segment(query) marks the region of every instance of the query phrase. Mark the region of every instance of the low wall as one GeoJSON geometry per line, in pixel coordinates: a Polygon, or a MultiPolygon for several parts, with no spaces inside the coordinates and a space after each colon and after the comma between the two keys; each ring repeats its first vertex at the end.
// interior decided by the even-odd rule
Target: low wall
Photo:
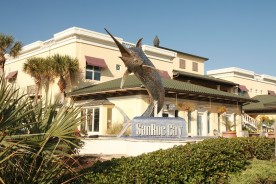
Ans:
{"type": "Polygon", "coordinates": [[[115,137],[111,138],[85,138],[81,140],[84,142],[84,146],[80,149],[80,155],[94,155],[92,154],[101,155],[114,155],[135,156],[140,155],[140,154],[152,152],[161,149],[166,149],[171,148],[176,145],[184,145],[188,143],[188,142],[195,143],[203,140],[204,138],[191,139],[177,140],[152,140],[124,138],[120,138],[115,137]]]}

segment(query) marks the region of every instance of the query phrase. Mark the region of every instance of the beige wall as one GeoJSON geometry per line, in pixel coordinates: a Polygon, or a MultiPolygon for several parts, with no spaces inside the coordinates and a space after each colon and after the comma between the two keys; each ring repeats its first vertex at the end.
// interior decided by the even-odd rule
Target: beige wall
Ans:
{"type": "Polygon", "coordinates": [[[268,90],[273,90],[276,94],[276,77],[257,74],[256,74],[252,71],[248,71],[243,69],[235,68],[224,68],[226,69],[221,69],[209,71],[207,71],[207,74],[215,77],[218,78],[234,82],[235,83],[246,86],[249,91],[246,94],[246,96],[251,97],[253,97],[257,95],[266,95],[268,94],[268,90]]]}
{"type": "Polygon", "coordinates": [[[204,59],[192,56],[179,53],[177,54],[177,58],[174,59],[174,68],[175,70],[179,70],[196,74],[203,75],[204,75],[204,65],[205,61],[204,59]],[[186,61],[186,68],[184,69],[179,68],[179,59],[182,59],[186,61]],[[198,71],[193,71],[193,62],[199,63],[198,64],[198,71]]]}

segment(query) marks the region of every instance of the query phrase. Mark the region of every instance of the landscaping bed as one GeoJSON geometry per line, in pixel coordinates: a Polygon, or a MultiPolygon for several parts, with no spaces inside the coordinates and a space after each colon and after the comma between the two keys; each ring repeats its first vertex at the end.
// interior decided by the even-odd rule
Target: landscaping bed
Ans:
{"type": "Polygon", "coordinates": [[[234,138],[230,139],[222,138],[209,139],[195,144],[188,144],[184,146],[176,146],[170,149],[156,151],[148,154],[144,154],[136,157],[121,158],[113,159],[106,161],[98,161],[90,167],[85,168],[79,172],[82,176],[72,183],[222,183],[226,182],[230,174],[240,172],[248,166],[253,158],[264,160],[269,160],[274,158],[274,148],[275,150],[274,140],[265,138],[254,138],[234,138]]]}

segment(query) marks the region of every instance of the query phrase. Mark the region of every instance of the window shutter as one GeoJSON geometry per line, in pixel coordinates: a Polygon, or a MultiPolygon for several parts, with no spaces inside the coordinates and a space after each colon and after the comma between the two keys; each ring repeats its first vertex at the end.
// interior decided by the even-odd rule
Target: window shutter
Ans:
{"type": "Polygon", "coordinates": [[[182,59],[180,59],[179,62],[179,68],[184,69],[186,69],[186,61],[182,59]]]}

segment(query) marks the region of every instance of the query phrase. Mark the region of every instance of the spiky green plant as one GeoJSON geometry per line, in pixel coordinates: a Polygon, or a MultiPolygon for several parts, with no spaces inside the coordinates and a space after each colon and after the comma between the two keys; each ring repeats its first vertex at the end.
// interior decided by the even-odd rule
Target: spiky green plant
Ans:
{"type": "Polygon", "coordinates": [[[13,87],[8,84],[4,78],[0,78],[0,83],[0,168],[0,182],[5,183],[59,183],[64,180],[66,174],[66,179],[70,179],[70,173],[75,174],[74,166],[75,162],[74,158],[74,154],[80,146],[80,140],[75,134],[80,119],[78,117],[79,113],[79,109],[75,108],[71,105],[59,107],[57,102],[52,105],[39,103],[34,107],[27,97],[19,94],[18,90],[14,90],[13,87]]]}

